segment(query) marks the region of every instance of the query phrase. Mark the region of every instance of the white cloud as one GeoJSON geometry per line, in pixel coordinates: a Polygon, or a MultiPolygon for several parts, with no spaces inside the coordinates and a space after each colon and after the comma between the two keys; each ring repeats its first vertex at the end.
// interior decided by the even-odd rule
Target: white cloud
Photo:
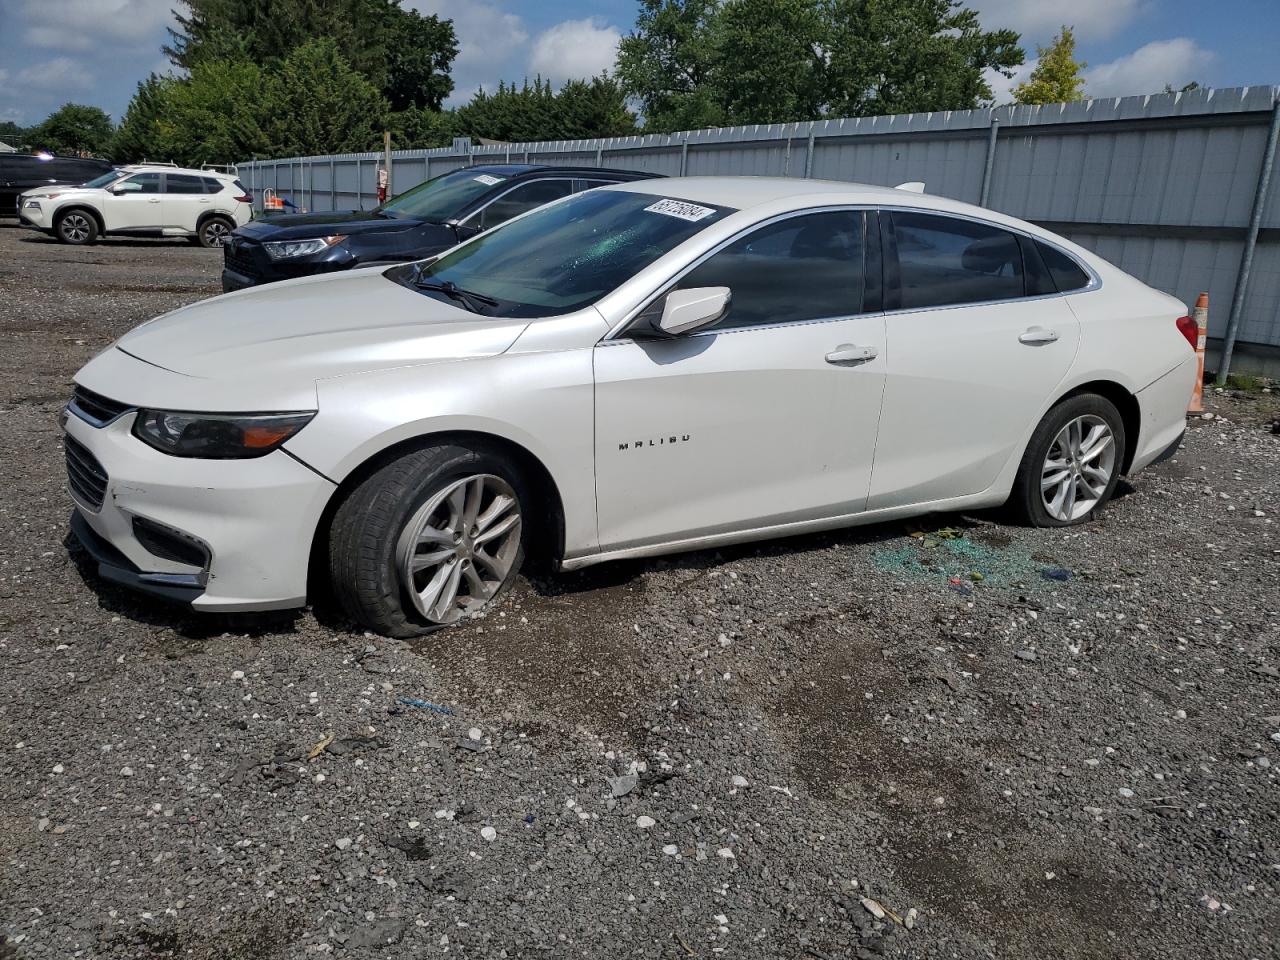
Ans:
{"type": "Polygon", "coordinates": [[[523,80],[523,71],[518,67],[512,72],[513,56],[522,49],[530,37],[521,17],[482,0],[461,5],[450,4],[445,0],[415,0],[404,5],[425,14],[433,14],[453,21],[460,50],[451,70],[456,89],[447,102],[454,107],[466,101],[482,85],[487,89],[494,89],[500,79],[523,80]]]}
{"type": "Polygon", "coordinates": [[[1085,72],[1086,95],[1092,97],[1107,97],[1161,93],[1167,84],[1176,89],[1193,80],[1204,82],[1205,73],[1216,59],[1213,52],[1200,47],[1191,38],[1176,38],[1169,40],[1149,43],[1131,53],[1109,63],[1096,65],[1085,72]]]}
{"type": "Polygon", "coordinates": [[[1012,28],[1023,34],[1030,53],[1036,41],[1044,43],[1064,25],[1072,27],[1079,40],[1103,39],[1116,35],[1151,4],[1148,0],[1073,0],[1069,4],[1059,0],[969,0],[967,6],[978,10],[983,29],[1012,28]]]}
{"type": "Polygon", "coordinates": [[[106,41],[133,44],[150,41],[157,31],[173,21],[172,10],[173,0],[25,0],[18,18],[27,25],[23,35],[27,44],[43,48],[81,51],[96,48],[106,41]]]}
{"type": "Polygon", "coordinates": [[[50,60],[31,65],[18,72],[15,77],[13,85],[20,90],[28,90],[54,92],[61,94],[91,89],[94,85],[94,79],[91,73],[77,61],[68,57],[57,57],[50,60]]]}
{"type": "Polygon", "coordinates": [[[570,79],[588,79],[613,69],[621,34],[618,28],[607,24],[601,18],[564,21],[546,30],[535,39],[529,60],[530,71],[558,83],[570,79]]]}

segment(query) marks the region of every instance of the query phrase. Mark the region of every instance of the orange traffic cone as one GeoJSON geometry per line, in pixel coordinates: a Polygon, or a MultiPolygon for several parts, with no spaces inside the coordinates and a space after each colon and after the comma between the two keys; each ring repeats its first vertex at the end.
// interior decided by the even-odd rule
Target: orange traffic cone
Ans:
{"type": "Polygon", "coordinates": [[[1208,306],[1209,302],[1207,292],[1201,292],[1197,300],[1192,315],[1198,327],[1198,334],[1196,347],[1197,363],[1197,373],[1188,412],[1195,414],[1203,412],[1203,387],[1205,367],[1205,356],[1208,322],[1208,306]]]}

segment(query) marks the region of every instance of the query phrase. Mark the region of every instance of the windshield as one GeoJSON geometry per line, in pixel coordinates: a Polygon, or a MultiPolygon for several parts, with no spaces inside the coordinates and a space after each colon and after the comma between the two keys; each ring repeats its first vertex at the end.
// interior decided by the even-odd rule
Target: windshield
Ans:
{"type": "Polygon", "coordinates": [[[374,211],[392,217],[409,217],[435,222],[442,222],[453,218],[466,206],[504,181],[505,177],[485,172],[482,168],[469,168],[435,177],[383,204],[374,211]]]}
{"type": "Polygon", "coordinates": [[[571,312],[589,306],[689,238],[734,211],[725,207],[712,207],[638,192],[605,189],[588,191],[541,208],[481,236],[419,269],[390,275],[399,282],[439,294],[441,286],[490,300],[478,311],[491,316],[535,318],[571,312]]]}
{"type": "Polygon", "coordinates": [[[118,170],[112,170],[84,183],[83,186],[89,188],[101,188],[114,181],[122,176],[122,171],[118,170]]]}

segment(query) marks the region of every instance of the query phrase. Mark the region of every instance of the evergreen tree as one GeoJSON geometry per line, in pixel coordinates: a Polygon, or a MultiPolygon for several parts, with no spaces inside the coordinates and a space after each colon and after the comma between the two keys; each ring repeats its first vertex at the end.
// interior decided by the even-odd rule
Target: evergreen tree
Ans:
{"type": "Polygon", "coordinates": [[[315,155],[364,151],[376,148],[387,117],[388,104],[377,89],[347,63],[333,40],[325,38],[311,41],[290,53],[275,71],[266,76],[263,105],[266,114],[263,124],[272,151],[278,155],[315,155]]]}
{"type": "Polygon", "coordinates": [[[1038,61],[1028,80],[1015,86],[1012,91],[1015,104],[1041,104],[1078,101],[1084,99],[1083,90],[1085,83],[1082,73],[1087,64],[1074,58],[1075,41],[1072,29],[1064,25],[1049,47],[1037,47],[1038,61]]]}

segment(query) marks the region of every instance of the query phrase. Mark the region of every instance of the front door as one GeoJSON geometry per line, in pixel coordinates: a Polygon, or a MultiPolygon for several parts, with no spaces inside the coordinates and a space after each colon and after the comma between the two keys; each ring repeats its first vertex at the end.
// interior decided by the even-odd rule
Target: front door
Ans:
{"type": "Polygon", "coordinates": [[[893,363],[885,387],[884,405],[868,509],[917,504],[980,493],[990,487],[1011,457],[1018,454],[1046,403],[1070,368],[1079,342],[1078,322],[1063,297],[1045,294],[1039,279],[1047,276],[1030,243],[1020,243],[1014,233],[963,218],[912,212],[883,213],[897,242],[886,243],[886,303],[893,308],[886,316],[888,351],[893,363]]]}
{"type": "Polygon", "coordinates": [[[160,229],[164,224],[161,184],[161,174],[157,172],[141,172],[114,184],[103,199],[105,227],[109,231],[149,229],[160,229]]]}
{"type": "Polygon", "coordinates": [[[727,285],[732,291],[730,313],[713,327],[671,340],[621,338],[603,342],[595,349],[597,502],[601,550],[609,551],[854,513],[865,508],[886,365],[883,314],[865,311],[865,286],[866,228],[862,211],[840,210],[794,216],[769,223],[721,248],[678,280],[676,289],[727,285]]]}

